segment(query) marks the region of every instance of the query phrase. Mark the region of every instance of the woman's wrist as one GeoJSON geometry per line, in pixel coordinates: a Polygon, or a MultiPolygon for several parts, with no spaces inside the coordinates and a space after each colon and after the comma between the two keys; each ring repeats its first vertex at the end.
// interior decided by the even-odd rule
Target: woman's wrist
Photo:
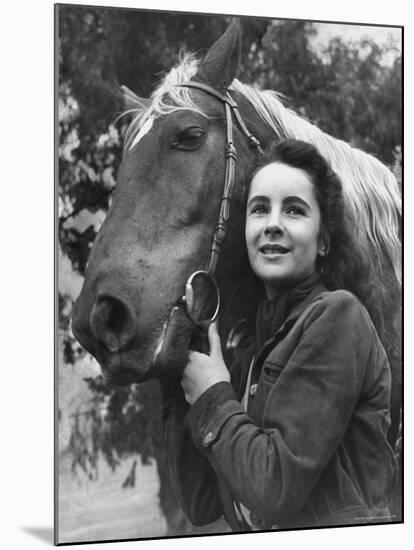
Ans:
{"type": "MultiPolygon", "coordinates": [[[[230,375],[226,376],[222,375],[221,376],[216,373],[211,373],[206,376],[202,381],[202,383],[199,383],[188,396],[191,399],[186,401],[191,405],[192,405],[203,395],[211,388],[217,384],[224,382],[230,383],[230,375]]],[[[187,393],[186,396],[187,399],[187,393]]]]}

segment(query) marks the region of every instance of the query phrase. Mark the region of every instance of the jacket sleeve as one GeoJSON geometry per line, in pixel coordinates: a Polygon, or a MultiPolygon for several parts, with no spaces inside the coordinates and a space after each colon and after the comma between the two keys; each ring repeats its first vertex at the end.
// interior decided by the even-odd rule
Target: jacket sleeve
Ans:
{"type": "Polygon", "coordinates": [[[198,398],[189,411],[186,420],[196,446],[202,449],[229,483],[234,495],[257,516],[270,525],[279,524],[292,520],[309,498],[310,492],[343,438],[353,410],[360,394],[371,344],[372,326],[367,313],[355,297],[345,291],[337,291],[316,302],[303,320],[303,331],[296,347],[271,388],[264,406],[262,428],[253,423],[237,399],[230,385],[226,382],[217,383],[198,398]]]}
{"type": "Polygon", "coordinates": [[[188,409],[181,388],[177,387],[176,395],[169,399],[165,415],[164,434],[164,440],[167,450],[170,479],[173,490],[179,504],[192,524],[198,526],[210,523],[218,519],[223,514],[216,475],[208,459],[194,444],[189,433],[184,424],[184,419],[188,409]]]}

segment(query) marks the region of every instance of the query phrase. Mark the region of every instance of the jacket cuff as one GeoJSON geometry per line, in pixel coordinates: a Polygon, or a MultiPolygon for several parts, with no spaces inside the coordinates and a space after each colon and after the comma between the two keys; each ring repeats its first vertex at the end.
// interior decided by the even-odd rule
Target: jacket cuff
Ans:
{"type": "Polygon", "coordinates": [[[225,422],[232,416],[236,414],[246,414],[232,386],[229,382],[218,382],[206,390],[194,403],[190,408],[185,418],[185,426],[190,432],[195,445],[200,449],[204,449],[210,446],[216,441],[225,422]]]}

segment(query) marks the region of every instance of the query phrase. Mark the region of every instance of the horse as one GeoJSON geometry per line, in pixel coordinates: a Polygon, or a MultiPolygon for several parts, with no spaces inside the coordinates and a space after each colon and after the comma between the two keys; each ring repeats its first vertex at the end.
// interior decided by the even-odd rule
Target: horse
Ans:
{"type": "Polygon", "coordinates": [[[327,134],[283,104],[278,93],[241,82],[236,78],[240,61],[241,30],[239,20],[233,20],[224,34],[201,59],[191,54],[185,54],[156,87],[150,98],[140,98],[124,87],[126,105],[133,118],[126,132],[123,156],[111,207],[91,249],[82,290],[74,306],[72,322],[73,333],[82,346],[96,357],[107,380],[115,385],[127,385],[152,379],[177,380],[187,361],[189,349],[197,342],[197,330],[181,301],[186,283],[192,274],[204,270],[214,256],[214,275],[221,297],[219,329],[224,346],[238,321],[244,318],[248,327],[252,324],[260,294],[251,279],[244,238],[245,197],[248,178],[260,152],[277,139],[297,138],[314,144],[329,161],[342,180],[347,219],[355,237],[371,266],[379,301],[385,312],[384,345],[391,361],[392,387],[390,440],[395,441],[399,422],[401,386],[401,370],[399,353],[400,291],[400,245],[401,201],[398,185],[391,171],[377,159],[327,134]],[[232,184],[230,192],[227,185],[230,179],[232,184]]]}

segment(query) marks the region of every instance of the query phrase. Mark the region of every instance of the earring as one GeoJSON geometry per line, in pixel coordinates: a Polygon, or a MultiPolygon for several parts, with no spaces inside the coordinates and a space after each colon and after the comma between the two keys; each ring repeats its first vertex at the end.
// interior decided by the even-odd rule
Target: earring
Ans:
{"type": "Polygon", "coordinates": [[[320,250],[318,250],[318,254],[322,257],[323,257],[327,256],[330,250],[330,237],[328,231],[324,228],[320,234],[320,250]]]}
{"type": "Polygon", "coordinates": [[[324,257],[328,255],[330,249],[330,245],[329,243],[327,244],[324,243],[322,247],[318,252],[318,254],[322,257],[324,257]]]}

